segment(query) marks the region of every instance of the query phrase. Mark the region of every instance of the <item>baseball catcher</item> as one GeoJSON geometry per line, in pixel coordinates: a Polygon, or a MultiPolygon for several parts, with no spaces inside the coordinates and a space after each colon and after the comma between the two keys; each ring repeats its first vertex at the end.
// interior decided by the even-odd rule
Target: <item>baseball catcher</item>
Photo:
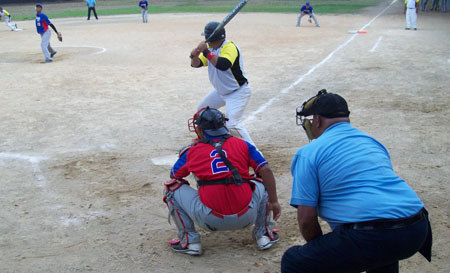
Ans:
{"type": "Polygon", "coordinates": [[[252,145],[236,137],[229,135],[229,131],[225,125],[226,119],[222,113],[216,109],[207,107],[199,110],[189,122],[189,129],[196,132],[198,140],[180,152],[179,158],[171,170],[170,177],[173,178],[165,183],[164,200],[169,209],[169,215],[175,223],[178,229],[178,237],[168,242],[174,251],[192,255],[200,255],[202,251],[199,234],[195,229],[194,223],[204,229],[211,231],[219,231],[240,229],[254,225],[253,236],[260,250],[268,249],[279,240],[278,231],[271,228],[270,216],[272,211],[274,220],[278,219],[281,213],[281,209],[277,198],[275,178],[267,162],[259,151],[252,145]],[[184,178],[192,172],[195,178],[198,190],[192,188],[184,178]],[[249,174],[249,166],[253,169],[258,177],[249,174]]]}

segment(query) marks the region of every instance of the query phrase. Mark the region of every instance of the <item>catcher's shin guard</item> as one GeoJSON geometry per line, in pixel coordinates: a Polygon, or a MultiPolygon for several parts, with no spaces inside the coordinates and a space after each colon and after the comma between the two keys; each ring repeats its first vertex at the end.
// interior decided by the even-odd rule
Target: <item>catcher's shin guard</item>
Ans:
{"type": "Polygon", "coordinates": [[[182,185],[186,184],[190,184],[185,180],[180,179],[180,180],[173,179],[168,181],[163,185],[165,185],[164,196],[163,200],[169,208],[168,222],[170,223],[170,218],[172,218],[178,230],[178,237],[180,241],[179,243],[182,248],[187,248],[190,243],[197,243],[200,241],[199,236],[194,227],[194,222],[190,218],[182,209],[177,203],[174,197],[174,192],[179,189],[182,185]]]}

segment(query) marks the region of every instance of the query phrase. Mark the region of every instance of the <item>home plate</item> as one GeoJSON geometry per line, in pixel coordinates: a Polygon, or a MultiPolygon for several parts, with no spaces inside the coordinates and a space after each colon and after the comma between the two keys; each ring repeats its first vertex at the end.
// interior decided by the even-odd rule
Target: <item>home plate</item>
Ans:
{"type": "Polygon", "coordinates": [[[178,155],[176,154],[170,154],[172,155],[168,155],[159,157],[152,158],[151,160],[154,165],[161,165],[170,166],[174,165],[178,158],[178,155]]]}

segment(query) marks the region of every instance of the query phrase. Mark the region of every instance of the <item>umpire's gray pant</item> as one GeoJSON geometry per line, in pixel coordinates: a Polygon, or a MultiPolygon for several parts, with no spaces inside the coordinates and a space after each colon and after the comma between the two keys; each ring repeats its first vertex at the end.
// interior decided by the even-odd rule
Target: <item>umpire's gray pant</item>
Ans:
{"type": "Polygon", "coordinates": [[[198,191],[185,184],[175,191],[168,199],[168,204],[171,215],[177,226],[178,230],[178,236],[182,246],[186,246],[191,243],[200,243],[200,238],[199,234],[195,229],[194,222],[199,226],[204,229],[212,231],[218,231],[239,229],[248,227],[254,224],[253,236],[258,239],[265,235],[267,229],[272,232],[270,227],[269,218],[266,214],[266,208],[268,200],[268,195],[263,184],[255,181],[255,189],[247,212],[240,216],[237,214],[220,217],[211,214],[212,210],[201,202],[198,191]]]}
{"type": "Polygon", "coordinates": [[[51,34],[51,30],[49,29],[43,33],[39,34],[41,35],[41,47],[46,60],[51,59],[50,54],[55,52],[55,50],[51,47],[50,42],[51,34]]]}

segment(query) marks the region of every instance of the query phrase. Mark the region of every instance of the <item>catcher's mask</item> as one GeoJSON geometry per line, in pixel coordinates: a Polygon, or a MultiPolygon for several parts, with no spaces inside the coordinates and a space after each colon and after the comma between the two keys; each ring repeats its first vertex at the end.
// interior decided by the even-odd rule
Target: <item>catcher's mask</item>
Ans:
{"type": "Polygon", "coordinates": [[[319,115],[328,118],[349,117],[350,112],[347,105],[346,101],[340,96],[336,94],[331,93],[327,93],[326,89],[323,89],[318,92],[318,94],[309,99],[296,109],[296,121],[297,125],[302,125],[306,133],[309,140],[310,141],[318,137],[313,134],[312,128],[312,119],[305,118],[308,116],[315,115],[319,115]]]}
{"type": "Polygon", "coordinates": [[[188,120],[188,125],[189,131],[197,133],[196,128],[202,129],[204,133],[209,136],[221,136],[229,133],[229,131],[224,124],[229,120],[218,110],[208,106],[203,108],[194,114],[193,118],[188,120]]]}
{"type": "MultiPolygon", "coordinates": [[[[209,38],[209,37],[220,24],[219,22],[209,22],[204,28],[204,30],[202,34],[200,35],[205,36],[205,40],[209,38]]],[[[209,42],[213,42],[218,41],[225,38],[226,37],[225,30],[223,27],[222,29],[217,32],[210,38],[209,42]]]]}

